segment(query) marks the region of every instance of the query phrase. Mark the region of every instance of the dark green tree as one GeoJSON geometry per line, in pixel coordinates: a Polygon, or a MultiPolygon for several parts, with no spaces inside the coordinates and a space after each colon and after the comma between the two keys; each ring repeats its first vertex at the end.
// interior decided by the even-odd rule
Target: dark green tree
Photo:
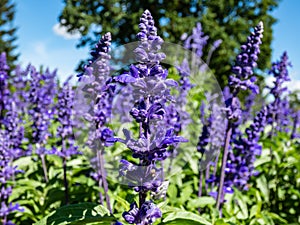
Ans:
{"type": "Polygon", "coordinates": [[[273,37],[272,26],[276,21],[271,14],[272,10],[276,8],[280,0],[191,0],[175,0],[171,1],[163,0],[136,1],[116,0],[64,0],[65,6],[59,18],[62,25],[66,26],[70,32],[75,31],[80,31],[83,36],[80,40],[77,46],[93,45],[99,37],[100,33],[111,31],[113,39],[117,44],[123,44],[132,41],[136,41],[135,35],[138,30],[138,25],[139,17],[145,9],[149,9],[153,17],[156,21],[160,34],[167,41],[178,43],[183,33],[190,33],[196,22],[201,22],[205,33],[210,36],[209,44],[218,39],[224,40],[219,49],[215,53],[210,65],[214,71],[221,85],[225,84],[231,72],[231,66],[240,45],[245,42],[250,28],[258,24],[259,21],[263,21],[265,29],[259,64],[259,69],[263,70],[270,66],[271,50],[271,42],[273,37]],[[101,29],[94,30],[95,25],[100,25],[101,29]]]}
{"type": "Polygon", "coordinates": [[[13,23],[15,14],[15,4],[10,0],[0,0],[0,52],[6,52],[7,58],[7,60],[9,64],[12,68],[14,64],[18,58],[19,54],[16,54],[16,47],[17,47],[14,43],[17,38],[16,36],[16,32],[17,28],[15,27],[13,23]]]}

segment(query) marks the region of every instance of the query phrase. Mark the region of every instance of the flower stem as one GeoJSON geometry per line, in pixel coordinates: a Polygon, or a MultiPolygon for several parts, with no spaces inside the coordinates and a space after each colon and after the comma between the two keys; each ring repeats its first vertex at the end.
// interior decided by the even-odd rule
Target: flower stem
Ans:
{"type": "MultiPolygon", "coordinates": [[[[199,177],[198,192],[198,197],[201,197],[202,195],[202,190],[203,176],[203,171],[200,170],[200,167],[199,170],[199,177]]],[[[201,209],[199,206],[198,211],[200,213],[201,213],[201,209]]],[[[200,161],[199,164],[200,166],[200,161]]]]}
{"type": "Polygon", "coordinates": [[[65,195],[65,204],[68,205],[69,203],[69,192],[68,187],[67,172],[67,160],[65,156],[63,159],[63,167],[64,179],[65,195]]]}
{"type": "Polygon", "coordinates": [[[42,163],[43,170],[44,174],[45,181],[48,183],[49,180],[48,179],[47,167],[45,159],[45,155],[43,154],[40,155],[40,156],[42,163]]]}
{"type": "Polygon", "coordinates": [[[103,184],[102,179],[103,179],[101,167],[101,159],[100,155],[101,153],[99,149],[97,152],[97,171],[98,179],[99,195],[99,201],[101,205],[104,205],[103,196],[101,190],[103,188],[103,184]]]}
{"type": "Polygon", "coordinates": [[[99,156],[100,158],[99,157],[100,163],[100,169],[102,177],[102,181],[105,194],[105,196],[107,207],[110,213],[111,214],[112,214],[112,210],[110,202],[110,198],[108,194],[108,184],[106,178],[105,170],[104,166],[103,149],[101,149],[100,152],[99,156]]]}
{"type": "Polygon", "coordinates": [[[217,200],[216,206],[219,211],[220,217],[222,217],[222,211],[221,211],[223,196],[224,196],[223,191],[225,175],[225,172],[227,160],[229,146],[232,132],[232,127],[230,122],[228,122],[228,125],[226,133],[226,137],[224,147],[223,157],[222,158],[221,173],[219,185],[217,200]]]}

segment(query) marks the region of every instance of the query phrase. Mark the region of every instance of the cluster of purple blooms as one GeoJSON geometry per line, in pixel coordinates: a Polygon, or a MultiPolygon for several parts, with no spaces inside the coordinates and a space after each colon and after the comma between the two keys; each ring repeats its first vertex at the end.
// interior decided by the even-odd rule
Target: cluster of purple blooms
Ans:
{"type": "Polygon", "coordinates": [[[187,142],[184,138],[177,136],[174,127],[170,127],[166,130],[159,124],[165,124],[165,120],[170,110],[166,110],[166,103],[173,99],[170,93],[170,88],[178,86],[176,81],[167,78],[168,71],[161,66],[160,62],[166,57],[164,53],[159,51],[164,41],[157,34],[157,30],[150,12],[146,10],[141,17],[139,26],[140,31],[137,35],[139,43],[134,52],[138,63],[130,66],[130,70],[118,76],[114,77],[115,81],[124,85],[131,86],[135,100],[135,103],[130,113],[140,128],[138,139],[135,139],[129,131],[125,129],[123,130],[126,140],[118,139],[117,141],[126,144],[127,148],[131,150],[133,158],[137,158],[139,162],[135,163],[122,159],[121,162],[120,174],[128,179],[134,190],[139,193],[139,205],[135,202],[132,203],[128,212],[123,213],[123,217],[128,223],[142,225],[152,224],[154,221],[162,216],[161,212],[157,206],[150,200],[146,200],[147,196],[147,192],[156,192],[164,181],[162,168],[158,168],[158,163],[166,159],[170,154],[169,147],[176,145],[181,142],[187,142]]]}
{"type": "Polygon", "coordinates": [[[274,86],[270,89],[270,93],[274,99],[270,106],[270,112],[268,118],[268,123],[272,125],[272,130],[270,136],[275,135],[275,131],[282,131],[289,132],[288,128],[287,128],[290,122],[287,116],[292,113],[290,109],[289,102],[287,98],[288,90],[286,86],[283,85],[287,82],[291,80],[288,73],[288,69],[291,65],[289,61],[288,62],[288,57],[287,52],[284,52],[279,61],[272,64],[272,67],[269,73],[272,74],[275,79],[274,82],[274,86]]]}
{"type": "Polygon", "coordinates": [[[0,87],[1,85],[0,104],[1,106],[0,111],[1,115],[0,120],[0,205],[0,222],[5,225],[9,225],[13,224],[8,218],[9,214],[14,211],[23,211],[23,210],[18,203],[14,204],[11,202],[9,202],[9,198],[12,193],[12,186],[10,182],[17,173],[22,172],[15,167],[12,162],[22,156],[22,143],[24,136],[24,127],[20,125],[20,119],[19,119],[15,104],[10,97],[11,94],[7,86],[8,84],[8,72],[9,68],[6,61],[6,57],[3,52],[0,57],[0,87]]]}
{"type": "MultiPolygon", "coordinates": [[[[263,24],[260,22],[254,29],[254,31],[248,38],[247,42],[241,46],[241,53],[236,58],[236,62],[232,69],[234,75],[230,76],[229,81],[229,87],[227,92],[224,96],[225,98],[226,112],[228,121],[226,131],[224,143],[224,149],[222,157],[222,166],[219,179],[216,178],[214,173],[206,180],[213,183],[217,182],[219,184],[217,196],[217,207],[219,210],[224,199],[225,193],[231,193],[233,184],[241,184],[245,185],[245,182],[240,178],[245,175],[249,175],[244,179],[247,181],[252,173],[250,164],[253,162],[255,155],[259,155],[259,151],[257,154],[252,154],[253,149],[258,145],[254,143],[258,141],[257,135],[250,135],[250,130],[259,130],[259,128],[251,127],[253,128],[246,130],[249,132],[247,140],[240,137],[240,132],[238,128],[242,118],[242,111],[240,102],[237,94],[242,90],[249,90],[256,94],[258,93],[258,86],[255,84],[256,78],[253,74],[253,68],[257,66],[256,62],[260,51],[259,46],[261,42],[263,30],[263,24]],[[243,149],[243,153],[231,147],[234,142],[239,143],[237,146],[243,149]],[[254,158],[249,159],[249,155],[254,158]],[[230,174],[235,174],[232,176],[228,175],[230,174]],[[246,167],[248,171],[245,170],[246,167]]],[[[200,137],[198,151],[203,152],[205,151],[201,145],[207,146],[208,142],[209,132],[207,126],[204,126],[202,135],[200,137]]],[[[212,196],[216,196],[216,192],[212,192],[212,196]]],[[[256,125],[260,124],[258,121],[256,125]]]]}
{"type": "MultiPolygon", "coordinates": [[[[139,201],[130,203],[130,209],[122,214],[128,224],[150,225],[163,216],[161,210],[155,205],[154,200],[165,197],[159,193],[165,182],[163,163],[166,159],[171,158],[177,146],[188,140],[180,136],[191,120],[186,108],[188,94],[193,87],[190,78],[191,71],[188,60],[184,59],[177,67],[180,77],[179,82],[168,78],[168,70],[161,65],[166,56],[161,50],[164,41],[158,34],[151,14],[147,9],[141,16],[139,26],[140,31],[137,35],[138,44],[134,51],[136,63],[130,65],[129,70],[112,77],[110,63],[110,48],[112,40],[110,32],[103,35],[91,53],[91,58],[84,68],[84,72],[78,75],[83,95],[89,99],[87,111],[83,106],[84,119],[91,124],[86,145],[95,152],[96,157],[92,161],[97,170],[90,175],[97,181],[99,188],[104,190],[107,207],[112,215],[113,212],[108,191],[107,172],[104,167],[105,161],[104,156],[106,147],[111,146],[118,142],[126,146],[130,153],[130,157],[120,159],[119,175],[139,195],[139,201]],[[113,112],[113,106],[118,91],[122,94],[116,101],[122,104],[119,111],[121,122],[132,122],[138,129],[134,130],[123,129],[124,138],[116,137],[110,125],[113,112]],[[172,89],[178,89],[179,95],[173,95],[172,89]],[[149,200],[149,192],[153,198],[149,200]]],[[[272,103],[263,107],[243,133],[239,126],[248,119],[258,89],[253,71],[257,64],[264,25],[260,22],[242,46],[232,70],[233,74],[229,79],[229,85],[224,91],[225,109],[220,107],[216,96],[205,95],[210,108],[203,102],[200,108],[201,121],[203,125],[196,149],[201,155],[199,162],[199,198],[202,193],[202,171],[206,166],[205,177],[205,190],[217,199],[217,208],[221,209],[226,193],[233,193],[233,187],[248,191],[250,177],[257,175],[253,164],[262,151],[259,140],[265,126],[270,123],[273,127],[271,137],[275,131],[289,132],[291,127],[291,139],[298,137],[297,131],[300,123],[300,111],[292,111],[287,97],[281,97],[287,90],[283,83],[290,80],[287,69],[290,65],[286,52],[278,63],[274,63],[270,72],[275,77],[274,86],[269,92],[275,98],[272,103]],[[246,101],[246,109],[243,110],[238,96],[240,92],[247,90],[251,92],[246,101]],[[223,148],[221,173],[217,173],[220,148],[223,148]],[[206,111],[210,111],[209,115],[205,117],[206,111]],[[291,122],[289,114],[294,118],[291,122]]],[[[8,218],[11,212],[22,209],[19,205],[9,202],[9,197],[12,193],[12,185],[15,175],[20,172],[13,164],[14,160],[24,155],[37,154],[41,159],[46,182],[48,182],[46,154],[55,154],[63,158],[64,179],[66,203],[68,203],[67,159],[79,152],[73,133],[74,127],[87,125],[74,120],[73,115],[75,93],[68,79],[60,89],[57,88],[56,73],[47,70],[42,74],[30,65],[23,71],[17,66],[13,80],[16,90],[10,94],[8,69],[5,54],[1,53],[0,59],[0,220],[5,225],[13,224],[8,218]],[[28,113],[32,132],[27,137],[34,146],[25,150],[23,146],[25,139],[23,113],[28,113]],[[46,149],[47,142],[53,135],[49,130],[52,122],[57,124],[56,148],[46,149]],[[23,90],[28,89],[28,94],[23,90]]],[[[191,50],[199,58],[203,56],[203,49],[207,43],[209,37],[202,32],[201,24],[199,22],[190,36],[184,34],[182,38],[185,48],[191,50]]],[[[208,64],[213,51],[222,43],[218,39],[210,49],[207,58],[208,64]]],[[[207,65],[202,63],[198,66],[200,71],[207,69],[207,65]]],[[[101,190],[99,196],[100,204],[105,203],[101,190]]]]}
{"type": "Polygon", "coordinates": [[[0,219],[3,224],[13,224],[9,219],[9,214],[16,210],[20,211],[24,210],[20,206],[9,201],[9,197],[12,193],[14,180],[18,173],[22,172],[12,163],[21,157],[35,154],[40,155],[44,169],[45,180],[48,181],[45,155],[53,153],[66,157],[75,153],[74,140],[71,134],[71,126],[73,125],[71,119],[71,110],[73,99],[72,87],[65,85],[62,92],[57,96],[56,72],[51,73],[48,69],[43,73],[37,72],[35,68],[29,65],[24,71],[18,66],[12,71],[9,70],[4,52],[0,58],[0,84],[1,88],[0,95],[1,114],[0,119],[0,182],[0,192],[0,219]],[[63,140],[61,144],[68,142],[66,151],[54,151],[54,149],[46,149],[45,146],[51,136],[49,129],[52,121],[53,123],[55,117],[58,122],[58,133],[63,140]],[[30,126],[32,132],[25,132],[24,126],[30,126]],[[35,144],[33,152],[33,146],[28,143],[28,141],[35,144]],[[15,90],[10,92],[12,84],[15,90]],[[58,103],[54,100],[58,96],[58,103]],[[30,117],[25,117],[26,113],[30,117]]]}

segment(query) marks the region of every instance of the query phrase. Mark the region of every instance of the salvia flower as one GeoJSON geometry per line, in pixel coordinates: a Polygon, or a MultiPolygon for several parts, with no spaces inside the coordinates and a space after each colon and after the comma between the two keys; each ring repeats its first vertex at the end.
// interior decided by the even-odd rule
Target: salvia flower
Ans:
{"type": "Polygon", "coordinates": [[[32,125],[32,137],[33,141],[36,145],[36,154],[43,154],[48,153],[44,145],[45,145],[50,135],[49,130],[50,123],[53,118],[55,112],[54,103],[54,97],[56,93],[56,85],[55,80],[56,72],[51,73],[47,70],[43,75],[38,72],[32,66],[30,76],[31,76],[29,93],[28,100],[31,106],[28,113],[31,117],[33,122],[32,125]]]}
{"type": "Polygon", "coordinates": [[[4,116],[4,110],[8,109],[7,108],[8,103],[9,99],[8,78],[8,73],[9,67],[6,60],[6,55],[4,52],[0,54],[0,123],[4,116]]]}
{"type": "Polygon", "coordinates": [[[58,94],[58,102],[56,106],[57,110],[57,120],[59,123],[57,130],[57,135],[60,139],[58,145],[62,146],[61,150],[53,149],[53,153],[63,158],[68,158],[75,154],[79,154],[78,148],[75,144],[73,129],[75,125],[74,123],[72,109],[73,111],[74,99],[74,91],[71,85],[66,81],[63,86],[61,90],[58,94]]]}
{"type": "MultiPolygon", "coordinates": [[[[97,171],[90,175],[98,182],[100,188],[104,188],[107,207],[112,214],[112,210],[110,204],[110,199],[108,193],[108,185],[106,179],[106,172],[104,168],[104,148],[112,144],[107,140],[113,138],[114,134],[112,130],[108,126],[111,118],[112,110],[112,104],[116,89],[116,85],[111,81],[113,81],[110,75],[110,66],[109,62],[111,58],[110,53],[111,37],[111,33],[106,33],[101,38],[91,53],[92,58],[84,69],[84,73],[79,75],[79,80],[83,88],[83,94],[89,96],[90,104],[89,102],[90,108],[84,115],[85,119],[90,122],[91,126],[87,143],[90,149],[96,152],[96,156],[92,161],[95,165],[97,171]]],[[[103,204],[102,193],[99,192],[100,203],[103,204]]]]}
{"type": "Polygon", "coordinates": [[[8,215],[15,211],[24,211],[17,202],[16,204],[9,202],[9,198],[12,193],[12,186],[8,185],[8,181],[11,181],[14,176],[21,171],[17,169],[17,167],[12,165],[13,160],[17,158],[16,154],[20,154],[18,152],[20,146],[15,146],[18,144],[12,142],[14,141],[12,132],[18,132],[16,131],[12,131],[7,129],[5,130],[0,130],[0,205],[0,220],[4,225],[13,224],[12,222],[8,220],[8,215]]]}
{"type": "Polygon", "coordinates": [[[272,130],[270,135],[272,136],[273,135],[275,131],[274,125],[278,125],[276,130],[281,130],[280,126],[283,125],[283,126],[287,126],[289,122],[287,116],[290,112],[289,111],[289,104],[287,99],[283,99],[283,95],[284,97],[288,92],[287,87],[283,85],[285,84],[283,83],[290,81],[290,78],[288,73],[288,69],[291,65],[289,61],[288,62],[288,57],[287,52],[284,52],[279,61],[272,64],[272,67],[269,73],[273,75],[275,79],[273,88],[270,88],[270,93],[274,98],[274,99],[271,105],[272,106],[270,109],[271,111],[268,118],[268,123],[273,125],[272,126],[272,130]]]}
{"type": "Polygon", "coordinates": [[[254,29],[254,31],[248,38],[246,43],[241,46],[241,53],[236,57],[236,61],[235,66],[231,69],[236,76],[230,76],[229,81],[229,85],[236,90],[245,90],[249,89],[255,93],[258,93],[258,87],[254,83],[257,79],[253,76],[253,70],[257,65],[258,54],[261,52],[259,47],[262,42],[263,32],[263,24],[261,21],[254,29]]]}
{"type": "MultiPolygon", "coordinates": [[[[206,34],[205,36],[203,30],[202,32],[202,27],[201,23],[197,23],[196,26],[197,27],[194,27],[191,35],[189,36],[187,36],[187,34],[182,35],[181,39],[184,40],[184,47],[193,51],[198,57],[202,57],[203,53],[203,47],[206,45],[209,38],[206,34]]],[[[216,43],[217,46],[220,43],[216,43]]]]}
{"type": "Polygon", "coordinates": [[[168,71],[161,66],[160,62],[166,57],[165,54],[159,51],[163,42],[162,38],[157,35],[157,30],[150,12],[146,10],[141,17],[139,26],[140,31],[137,35],[139,43],[134,52],[138,63],[131,65],[129,71],[115,77],[114,80],[126,87],[129,86],[132,91],[132,95],[135,101],[129,113],[139,126],[139,138],[134,138],[129,130],[123,129],[125,140],[119,138],[109,139],[113,142],[117,141],[125,144],[132,152],[133,157],[139,159],[139,163],[135,164],[123,159],[121,160],[120,171],[120,175],[126,179],[134,190],[139,193],[139,206],[135,203],[131,203],[131,209],[123,214],[124,219],[131,224],[141,224],[145,225],[152,224],[156,219],[161,217],[161,212],[152,201],[146,201],[147,192],[156,192],[163,183],[163,173],[162,168],[158,168],[157,162],[166,159],[170,154],[170,147],[186,141],[183,137],[177,136],[174,127],[164,128],[165,120],[169,112],[166,108],[166,103],[174,99],[169,88],[178,86],[177,82],[167,78],[168,71]]]}
{"type": "Polygon", "coordinates": [[[251,177],[258,173],[254,170],[254,163],[257,157],[261,155],[262,147],[258,143],[261,134],[265,127],[267,123],[267,117],[269,113],[269,108],[270,107],[266,106],[257,114],[252,123],[246,130],[246,137],[239,136],[239,139],[235,140],[233,144],[232,150],[229,151],[228,159],[225,171],[226,175],[224,188],[225,192],[229,193],[233,192],[233,188],[234,186],[242,190],[248,190],[248,182],[251,177]]]}
{"type": "Polygon", "coordinates": [[[217,202],[217,207],[221,216],[221,205],[223,201],[225,192],[231,192],[231,190],[226,190],[227,185],[225,179],[226,168],[231,166],[227,164],[228,152],[230,148],[231,139],[234,129],[234,123],[240,122],[242,114],[241,105],[239,100],[237,96],[241,90],[249,90],[257,94],[259,90],[257,85],[255,84],[256,78],[253,74],[253,70],[257,63],[258,55],[260,52],[260,47],[259,47],[262,42],[261,40],[263,36],[263,24],[261,21],[254,29],[254,30],[248,38],[246,43],[241,46],[241,52],[236,58],[235,64],[232,69],[233,75],[229,77],[229,86],[232,91],[232,96],[225,100],[226,110],[228,122],[227,126],[225,139],[224,144],[224,153],[223,153],[221,170],[217,202]]]}

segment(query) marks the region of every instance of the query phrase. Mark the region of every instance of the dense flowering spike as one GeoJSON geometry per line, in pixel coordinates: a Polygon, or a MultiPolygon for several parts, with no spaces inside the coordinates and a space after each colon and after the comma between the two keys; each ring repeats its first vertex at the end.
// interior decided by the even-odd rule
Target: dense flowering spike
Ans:
{"type": "MultiPolygon", "coordinates": [[[[130,110],[130,115],[140,126],[138,139],[133,138],[131,133],[127,130],[123,129],[125,140],[118,138],[110,138],[109,141],[114,142],[118,141],[127,145],[128,149],[132,150],[132,157],[139,159],[139,163],[135,164],[129,162],[125,159],[121,160],[120,175],[126,178],[130,183],[129,185],[137,192],[139,192],[139,207],[135,202],[131,206],[131,211],[122,214],[126,221],[132,224],[152,224],[156,218],[161,217],[161,212],[152,202],[146,201],[147,192],[157,192],[163,183],[163,173],[162,168],[158,168],[157,162],[162,161],[169,157],[172,149],[176,145],[187,140],[177,135],[180,128],[175,125],[165,128],[165,121],[173,116],[171,108],[166,108],[166,104],[175,98],[171,95],[170,87],[177,87],[178,83],[171,79],[167,79],[168,71],[161,66],[160,62],[165,58],[165,54],[159,51],[163,42],[162,38],[157,35],[157,30],[150,12],[146,10],[141,17],[139,26],[140,31],[137,35],[139,42],[137,47],[134,51],[136,57],[137,63],[131,65],[129,71],[115,77],[114,80],[120,84],[124,85],[125,89],[130,89],[133,103],[133,107],[130,110]]],[[[176,110],[173,111],[176,118],[176,110]]]]}
{"type": "Polygon", "coordinates": [[[261,40],[263,36],[263,24],[261,21],[254,29],[254,31],[248,38],[245,44],[241,46],[241,53],[236,57],[236,61],[235,66],[231,69],[236,76],[230,76],[229,80],[229,84],[233,89],[237,90],[241,89],[242,90],[250,89],[250,90],[258,94],[258,87],[254,83],[257,79],[251,75],[253,75],[253,69],[257,64],[258,55],[260,51],[259,47],[262,42],[261,40]]]}
{"type": "Polygon", "coordinates": [[[109,51],[110,51],[111,41],[111,33],[109,32],[105,34],[104,34],[99,41],[95,46],[95,48],[91,51],[90,55],[92,57],[84,67],[84,72],[77,75],[80,81],[83,75],[89,75],[87,76],[97,75],[96,78],[100,79],[107,78],[108,74],[109,74],[110,70],[109,64],[107,63],[110,58],[109,51]]]}
{"type": "Polygon", "coordinates": [[[281,55],[281,60],[272,64],[272,67],[269,73],[273,75],[275,77],[274,86],[270,91],[271,94],[274,95],[275,99],[280,98],[280,97],[283,93],[283,92],[287,91],[287,87],[283,87],[283,83],[291,80],[290,79],[288,72],[288,67],[291,66],[290,62],[288,61],[288,57],[287,52],[284,52],[282,56],[281,55]]]}
{"type": "Polygon", "coordinates": [[[261,40],[263,36],[263,23],[261,22],[254,28],[254,32],[248,37],[246,44],[241,46],[241,53],[236,57],[236,61],[235,66],[231,69],[235,75],[229,76],[229,85],[232,90],[232,94],[229,98],[225,100],[226,109],[228,122],[225,140],[224,143],[224,150],[222,158],[222,162],[220,178],[217,200],[217,206],[221,216],[221,206],[226,192],[231,192],[231,189],[227,190],[226,187],[228,186],[226,183],[225,176],[228,165],[227,164],[228,152],[230,148],[231,139],[232,133],[233,135],[236,127],[235,123],[239,124],[242,114],[239,98],[237,96],[240,90],[246,90],[248,89],[257,94],[259,90],[257,85],[255,84],[256,78],[253,74],[253,70],[256,66],[256,62],[258,58],[260,51],[259,47],[262,42],[261,40]]]}
{"type": "MultiPolygon", "coordinates": [[[[109,62],[111,58],[110,54],[111,38],[110,32],[102,36],[98,43],[96,44],[95,49],[91,52],[92,60],[90,60],[88,65],[85,66],[83,74],[79,74],[79,80],[83,85],[83,93],[91,98],[88,100],[91,107],[88,112],[84,116],[91,124],[87,145],[94,151],[96,151],[97,155],[92,161],[92,165],[94,163],[97,170],[90,175],[98,182],[100,188],[102,188],[102,183],[104,189],[107,207],[112,214],[112,210],[110,204],[110,199],[108,193],[108,185],[106,179],[106,172],[104,168],[104,151],[105,147],[111,145],[111,142],[108,142],[108,139],[113,139],[113,131],[108,126],[112,112],[112,104],[116,89],[116,85],[114,84],[110,74],[110,64],[109,62]]],[[[103,204],[102,194],[99,192],[100,203],[103,204]]]]}
{"type": "Polygon", "coordinates": [[[254,163],[257,157],[260,156],[262,148],[258,143],[261,133],[266,125],[267,121],[266,121],[269,110],[269,106],[265,107],[257,114],[252,123],[245,131],[246,137],[240,136],[238,140],[235,140],[233,144],[233,149],[229,153],[229,155],[226,167],[226,177],[225,181],[224,190],[227,193],[232,193],[234,186],[240,189],[244,190],[248,190],[248,182],[251,177],[258,173],[254,170],[254,163]]]}
{"type": "Polygon", "coordinates": [[[31,68],[31,66],[29,65],[27,66],[25,70],[24,70],[18,65],[17,65],[13,72],[11,83],[15,88],[16,89],[14,93],[13,92],[13,97],[12,97],[16,103],[18,111],[22,114],[25,115],[27,112],[29,107],[29,103],[27,100],[28,96],[28,92],[26,91],[26,87],[29,81],[28,80],[28,76],[30,72],[31,68]]]}
{"type": "MultiPolygon", "coordinates": [[[[186,35],[188,34],[183,34],[181,38],[183,41],[184,39],[184,47],[193,51],[198,57],[202,57],[203,53],[203,47],[206,46],[207,42],[207,41],[209,38],[206,34],[205,36],[202,30],[202,26],[201,23],[197,23],[196,26],[197,27],[194,27],[191,35],[189,36],[186,35]]],[[[216,42],[215,45],[216,49],[220,43],[221,42],[216,42]]]]}
{"type": "Polygon", "coordinates": [[[21,172],[16,166],[12,166],[12,162],[16,159],[23,155],[23,152],[21,146],[24,135],[24,129],[21,125],[14,103],[12,103],[11,110],[7,111],[3,120],[4,129],[2,131],[0,128],[0,205],[0,220],[5,224],[13,224],[12,222],[7,220],[7,216],[14,211],[24,211],[18,204],[14,204],[11,202],[9,202],[9,198],[12,193],[12,187],[7,183],[17,174],[15,173],[21,172]]]}
{"type": "Polygon", "coordinates": [[[50,135],[49,131],[49,127],[55,113],[54,102],[54,97],[56,93],[56,81],[55,83],[56,72],[51,73],[47,70],[44,74],[41,74],[36,71],[34,67],[31,67],[31,71],[30,76],[31,76],[29,93],[28,100],[31,106],[28,113],[31,117],[33,122],[32,127],[33,132],[32,135],[33,141],[36,145],[36,154],[45,154],[47,151],[44,146],[46,143],[50,135]]]}
{"type": "Polygon", "coordinates": [[[76,147],[73,133],[73,129],[75,125],[72,117],[72,113],[74,102],[74,90],[73,92],[72,87],[69,83],[65,82],[63,86],[61,91],[58,94],[58,102],[56,107],[57,109],[57,119],[60,125],[59,125],[57,129],[57,133],[58,137],[62,140],[57,144],[62,146],[61,150],[54,148],[52,152],[51,153],[55,154],[63,158],[67,158],[75,154],[79,154],[77,145],[76,147]]]}
{"type": "Polygon", "coordinates": [[[4,114],[4,110],[7,109],[8,101],[9,101],[8,94],[9,96],[8,81],[8,73],[9,67],[6,60],[6,55],[4,52],[0,54],[0,123],[3,118],[4,114]]]}
{"type": "Polygon", "coordinates": [[[289,132],[288,125],[289,127],[290,123],[288,116],[291,112],[288,100],[286,96],[288,93],[287,87],[283,84],[286,82],[291,80],[288,73],[288,67],[292,66],[288,59],[287,52],[284,52],[279,61],[272,64],[272,67],[269,73],[273,75],[275,79],[274,82],[274,86],[270,89],[270,93],[274,99],[270,106],[270,112],[268,116],[268,124],[272,124],[272,129],[270,133],[271,138],[275,133],[277,131],[284,131],[289,132]]]}

